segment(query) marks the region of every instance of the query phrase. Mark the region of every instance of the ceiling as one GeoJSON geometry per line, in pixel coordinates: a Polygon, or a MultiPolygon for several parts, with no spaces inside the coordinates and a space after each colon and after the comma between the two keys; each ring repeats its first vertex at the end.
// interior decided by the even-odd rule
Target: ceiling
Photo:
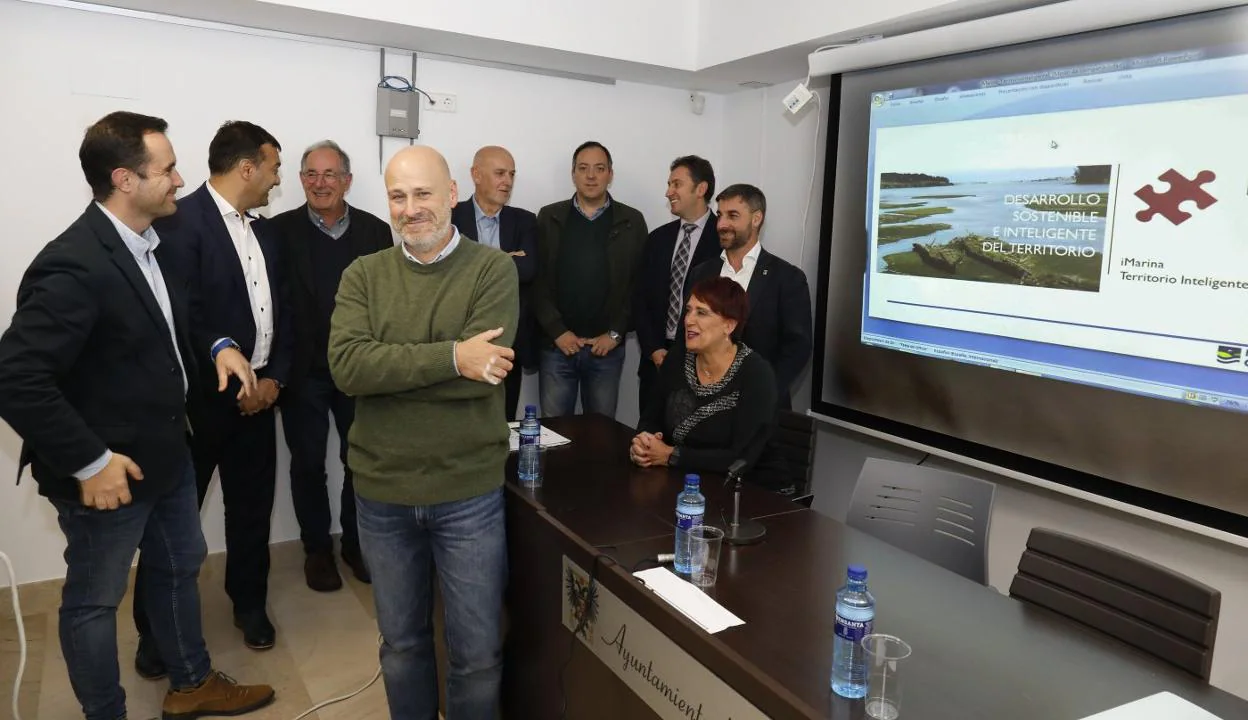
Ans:
{"type": "Polygon", "coordinates": [[[929,0],[930,9],[906,14],[886,21],[847,29],[708,67],[691,70],[575,52],[531,44],[317,10],[280,2],[262,2],[258,0],[112,0],[91,4],[50,0],[25,0],[90,9],[100,6],[249,28],[366,45],[417,51],[423,56],[447,58],[592,79],[628,81],[720,93],[799,79],[807,74],[807,55],[819,46],[846,42],[868,34],[896,35],[1061,1],[1058,0],[929,0]]]}

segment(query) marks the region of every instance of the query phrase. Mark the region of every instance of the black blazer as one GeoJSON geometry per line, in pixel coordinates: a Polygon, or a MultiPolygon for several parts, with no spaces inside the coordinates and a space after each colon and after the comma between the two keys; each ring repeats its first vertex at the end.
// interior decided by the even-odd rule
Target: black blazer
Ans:
{"type": "MultiPolygon", "coordinates": [[[[536,324],[530,306],[531,283],[536,276],[538,267],[537,218],[535,214],[527,210],[504,205],[499,214],[498,236],[501,249],[505,252],[523,251],[525,256],[513,256],[520,283],[519,318],[514,348],[522,366],[531,368],[537,366],[539,359],[536,324]]],[[[463,237],[476,242],[478,233],[472,197],[458,203],[452,212],[452,221],[463,237]]]]}
{"type": "MultiPolygon", "coordinates": [[[[647,361],[653,352],[666,347],[665,335],[671,275],[671,264],[676,245],[683,233],[681,227],[685,221],[678,219],[654,229],[648,236],[643,253],[642,265],[634,290],[633,324],[642,353],[642,362],[647,361]]],[[[717,215],[711,212],[689,264],[686,276],[697,266],[718,256],[721,251],[716,229],[717,215]]]]}
{"type": "Polygon", "coordinates": [[[183,478],[189,457],[187,442],[187,400],[198,393],[197,359],[190,339],[185,288],[162,266],[189,388],[185,388],[167,322],[139,266],[108,217],[93,202],[75,222],[35,257],[19,284],[16,312],[0,340],[0,415],[24,440],[18,474],[29,461],[42,496],[77,501],[80,487],[73,475],[109,450],[130,456],[144,472],[144,480],[129,485],[135,499],[157,497],[183,478]]]}
{"type": "MultiPolygon", "coordinates": [[[[790,407],[792,387],[810,359],[813,347],[811,303],[807,280],[802,270],[770,253],[762,248],[747,291],[749,302],[749,315],[741,340],[770,362],[776,377],[779,406],[783,409],[790,407]]],[[[723,260],[716,258],[692,269],[687,275],[685,289],[686,299],[693,285],[701,279],[718,275],[723,267],[723,260]]],[[[678,333],[679,344],[683,349],[683,333],[678,333]]]]}
{"type": "MultiPolygon", "coordinates": [[[[200,360],[205,386],[212,397],[226,397],[233,404],[234,394],[230,392],[218,394],[215,368],[210,359],[211,346],[220,338],[232,338],[240,347],[243,354],[250,358],[254,350],[257,332],[241,263],[220,211],[205,184],[178,202],[178,211],[172,216],[158,220],[155,226],[164,241],[157,253],[162,265],[179,274],[188,289],[192,339],[200,360]]],[[[292,315],[288,310],[289,291],[280,254],[280,242],[268,220],[259,217],[251,225],[264,255],[274,314],[274,337],[267,365],[256,374],[261,378],[272,378],[283,386],[289,382],[293,353],[292,315]]]]}
{"type": "Polygon", "coordinates": [[[671,466],[690,471],[724,473],[736,459],[746,459],[748,476],[754,479],[756,466],[768,445],[776,415],[775,379],[770,365],[759,353],[746,351],[732,377],[720,382],[721,387],[699,397],[693,388],[698,384],[693,367],[687,367],[688,355],[682,350],[675,350],[668,355],[660,369],[655,390],[637,427],[639,432],[662,432],[664,442],[680,449],[678,462],[671,466]],[[678,425],[696,420],[682,439],[677,440],[678,425]],[[733,407],[724,409],[729,400],[733,407]]]}
{"type": "MultiPolygon", "coordinates": [[[[309,246],[305,239],[307,232],[322,232],[312,224],[306,204],[273,217],[270,223],[281,243],[281,257],[284,262],[289,290],[289,303],[287,307],[292,334],[292,355],[288,384],[297,387],[306,379],[310,371],[314,350],[318,308],[314,274],[309,246]]],[[[350,207],[350,228],[349,233],[353,254],[360,257],[394,246],[394,237],[390,225],[376,216],[355,207],[350,207]]]]}

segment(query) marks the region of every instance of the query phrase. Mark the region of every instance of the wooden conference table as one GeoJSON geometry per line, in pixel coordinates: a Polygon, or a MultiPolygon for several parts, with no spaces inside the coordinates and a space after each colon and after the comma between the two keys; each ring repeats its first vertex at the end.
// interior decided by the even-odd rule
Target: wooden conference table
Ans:
{"type": "MultiPolygon", "coordinates": [[[[588,719],[674,717],[702,718],[702,701],[735,694],[754,708],[734,717],[865,718],[861,701],[847,701],[829,691],[836,594],[850,562],[865,564],[877,603],[876,631],[897,635],[913,645],[913,655],[903,663],[903,720],[1079,719],[1163,690],[1179,695],[1226,720],[1248,719],[1248,703],[1152,658],[1041,609],[1028,606],[771,493],[748,486],[742,496],[742,515],[761,519],[768,533],[760,545],[723,548],[720,574],[711,596],[746,623],[711,636],[630,575],[632,569],[659,553],[671,552],[675,500],[684,476],[672,470],[635,468],[626,456],[632,429],[597,415],[548,419],[549,428],[572,439],[571,445],[548,449],[542,487],[531,491],[515,484],[515,458],[509,461],[506,493],[511,577],[507,597],[509,621],[503,692],[504,717],[550,719],[564,717],[588,719]],[[569,561],[588,574],[630,614],[632,639],[644,629],[670,649],[651,649],[650,666],[610,666],[569,632],[564,608],[569,561]],[[651,683],[668,694],[669,705],[641,698],[651,683]],[[648,685],[639,691],[621,677],[648,685]],[[711,685],[695,677],[710,671],[711,685]],[[656,659],[668,674],[659,679],[656,659]]],[[[720,524],[719,507],[731,513],[731,495],[719,478],[703,477],[708,524],[720,524]]],[[[601,646],[622,638],[613,627],[599,627],[591,640],[601,646]]]]}

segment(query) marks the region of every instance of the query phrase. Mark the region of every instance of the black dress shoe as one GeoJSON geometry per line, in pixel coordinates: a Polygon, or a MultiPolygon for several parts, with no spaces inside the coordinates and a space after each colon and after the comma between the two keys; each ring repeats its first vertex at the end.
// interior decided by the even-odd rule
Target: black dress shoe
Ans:
{"type": "Polygon", "coordinates": [[[168,670],[153,640],[145,636],[140,636],[134,663],[137,674],[142,678],[148,680],[158,680],[168,676],[168,670]]]}
{"type": "Polygon", "coordinates": [[[329,592],[339,590],[342,586],[342,580],[339,573],[331,550],[311,553],[306,556],[304,569],[307,586],[311,589],[318,592],[329,592]]]}
{"type": "Polygon", "coordinates": [[[358,546],[343,546],[341,554],[344,563],[351,568],[354,576],[361,582],[367,584],[371,584],[371,574],[358,546]]]}
{"type": "Polygon", "coordinates": [[[242,630],[245,644],[248,648],[255,650],[269,650],[275,645],[276,630],[263,610],[256,611],[236,613],[234,617],[234,623],[236,627],[242,630]]]}

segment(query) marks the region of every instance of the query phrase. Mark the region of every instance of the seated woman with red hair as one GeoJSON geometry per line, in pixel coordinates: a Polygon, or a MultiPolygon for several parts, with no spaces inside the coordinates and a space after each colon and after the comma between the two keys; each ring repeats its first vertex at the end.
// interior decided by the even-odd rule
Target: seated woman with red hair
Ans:
{"type": "Polygon", "coordinates": [[[757,462],[768,442],[776,413],[776,385],[770,363],[739,341],[748,315],[748,295],[734,280],[716,276],[694,285],[684,315],[685,352],[678,351],[679,343],[664,360],[652,399],[630,446],[630,459],[641,467],[666,466],[694,472],[724,472],[737,459],[747,460],[747,471],[757,462]]]}

